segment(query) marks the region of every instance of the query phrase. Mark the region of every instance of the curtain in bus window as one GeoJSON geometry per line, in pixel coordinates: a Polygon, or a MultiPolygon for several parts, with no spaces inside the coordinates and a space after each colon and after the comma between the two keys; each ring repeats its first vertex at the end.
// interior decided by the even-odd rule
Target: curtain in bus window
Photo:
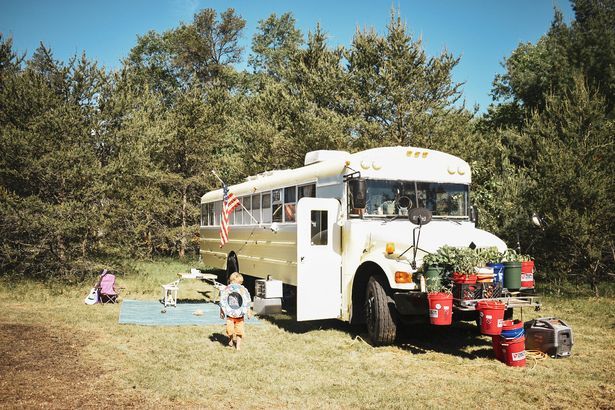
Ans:
{"type": "Polygon", "coordinates": [[[294,187],[289,187],[285,188],[284,193],[284,222],[295,222],[296,193],[296,187],[292,186],[294,187]]]}

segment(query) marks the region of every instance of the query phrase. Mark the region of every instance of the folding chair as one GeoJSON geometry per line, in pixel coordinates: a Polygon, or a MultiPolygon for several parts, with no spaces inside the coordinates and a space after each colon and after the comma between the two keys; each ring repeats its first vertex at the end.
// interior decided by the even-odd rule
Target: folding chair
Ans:
{"type": "Polygon", "coordinates": [[[164,285],[162,285],[163,291],[163,298],[161,302],[163,303],[165,308],[168,306],[172,306],[176,307],[177,301],[177,296],[179,288],[179,284],[181,279],[175,281],[164,285]]]}
{"type": "Polygon", "coordinates": [[[99,302],[103,304],[110,303],[116,303],[122,288],[116,286],[116,277],[105,269],[101,275],[97,286],[98,292],[99,302]]]}

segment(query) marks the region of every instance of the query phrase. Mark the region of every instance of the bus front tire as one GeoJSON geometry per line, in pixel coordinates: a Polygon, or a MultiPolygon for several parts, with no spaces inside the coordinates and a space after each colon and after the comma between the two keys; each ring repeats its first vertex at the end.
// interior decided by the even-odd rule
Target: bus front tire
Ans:
{"type": "Polygon", "coordinates": [[[372,276],[368,282],[366,292],[365,307],[366,321],[368,334],[371,341],[374,345],[384,345],[393,343],[396,337],[397,330],[397,326],[394,313],[389,306],[389,299],[384,287],[378,279],[372,276]]]}

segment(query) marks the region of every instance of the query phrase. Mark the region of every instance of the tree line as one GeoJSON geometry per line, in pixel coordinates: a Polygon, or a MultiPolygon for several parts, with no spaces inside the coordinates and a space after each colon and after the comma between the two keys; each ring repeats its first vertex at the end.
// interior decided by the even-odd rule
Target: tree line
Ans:
{"type": "Polygon", "coordinates": [[[481,225],[534,256],[545,280],[557,283],[580,281],[593,285],[613,277],[615,196],[613,179],[614,163],[615,12],[612,1],[575,0],[575,20],[566,25],[557,10],[550,30],[535,44],[521,43],[504,62],[505,72],[493,79],[493,103],[483,115],[464,106],[462,85],[451,78],[460,58],[446,51],[432,57],[425,52],[420,39],[414,38],[399,14],[394,11],[383,35],[372,29],[357,30],[349,46],[330,46],[325,29],[318,25],[306,35],[297,29],[291,12],[261,20],[248,52],[239,45],[246,21],[231,8],[221,13],[205,8],[194,15],[193,21],[164,32],[151,31],[139,37],[118,70],[107,70],[83,54],[63,63],[43,43],[28,59],[13,48],[12,39],[0,36],[0,274],[41,278],[83,278],[113,259],[195,255],[198,251],[199,197],[220,184],[210,172],[213,168],[230,184],[264,170],[301,166],[306,152],[317,149],[339,149],[353,152],[377,146],[407,145],[441,150],[464,158],[473,166],[473,201],[480,211],[481,225]],[[547,224],[538,230],[529,223],[533,211],[543,216],[547,224]],[[248,70],[238,70],[237,64],[247,61],[248,70]]]}

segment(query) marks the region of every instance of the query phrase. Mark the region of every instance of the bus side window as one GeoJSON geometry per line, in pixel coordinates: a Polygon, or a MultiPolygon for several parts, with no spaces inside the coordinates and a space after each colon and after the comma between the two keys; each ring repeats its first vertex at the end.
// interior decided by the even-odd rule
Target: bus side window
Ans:
{"type": "Polygon", "coordinates": [[[315,190],[316,186],[315,184],[307,184],[309,185],[299,186],[298,189],[298,196],[297,200],[299,200],[304,197],[316,197],[315,193],[316,189],[315,190]]]}
{"type": "Polygon", "coordinates": [[[272,191],[272,196],[271,200],[272,204],[271,208],[272,210],[272,222],[283,222],[283,212],[282,191],[281,189],[277,189],[272,191]]]}
{"type": "MultiPolygon", "coordinates": [[[[259,222],[261,222],[262,221],[261,216],[260,194],[255,194],[253,195],[252,196],[252,214],[255,219],[259,222]]],[[[256,223],[253,219],[251,223],[256,223]]]]}
{"type": "Polygon", "coordinates": [[[220,218],[222,210],[222,201],[216,201],[214,204],[214,225],[219,225],[220,223],[220,218]]]}
{"type": "Polygon", "coordinates": [[[295,222],[296,193],[296,187],[288,187],[284,189],[284,222],[295,222]]]}
{"type": "Polygon", "coordinates": [[[261,198],[262,218],[262,222],[265,223],[271,223],[272,221],[271,199],[271,195],[268,191],[267,193],[263,193],[261,198]]]}

